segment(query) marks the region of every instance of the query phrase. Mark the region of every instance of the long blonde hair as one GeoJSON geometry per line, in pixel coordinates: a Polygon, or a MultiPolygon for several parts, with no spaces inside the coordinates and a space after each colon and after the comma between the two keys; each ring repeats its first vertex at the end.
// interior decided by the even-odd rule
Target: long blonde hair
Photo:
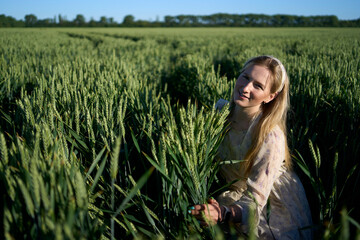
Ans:
{"type": "MultiPolygon", "coordinates": [[[[279,126],[284,133],[285,145],[285,165],[289,170],[291,167],[291,160],[287,140],[286,122],[287,116],[287,112],[290,106],[289,91],[289,80],[284,67],[283,67],[281,62],[276,58],[269,56],[258,56],[247,61],[241,71],[240,74],[244,72],[248,67],[255,65],[266,67],[270,72],[272,87],[271,85],[270,93],[276,93],[276,97],[268,103],[263,103],[260,108],[261,114],[252,131],[252,142],[250,147],[245,156],[245,173],[248,174],[261,147],[266,137],[275,126],[279,126]]],[[[229,119],[233,113],[235,103],[232,96],[230,103],[230,110],[229,119]]]]}

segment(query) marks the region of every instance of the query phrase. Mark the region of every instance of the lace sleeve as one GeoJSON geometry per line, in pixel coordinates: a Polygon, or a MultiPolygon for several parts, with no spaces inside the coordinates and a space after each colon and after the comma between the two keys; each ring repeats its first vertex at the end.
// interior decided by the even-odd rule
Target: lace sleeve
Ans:
{"type": "Polygon", "coordinates": [[[242,216],[241,225],[248,225],[249,215],[253,209],[255,215],[255,220],[258,225],[259,219],[259,215],[266,204],[275,180],[279,177],[282,171],[282,166],[285,159],[285,136],[279,127],[277,127],[269,133],[264,142],[255,160],[246,183],[247,189],[244,194],[239,200],[234,203],[241,208],[242,216]]]}

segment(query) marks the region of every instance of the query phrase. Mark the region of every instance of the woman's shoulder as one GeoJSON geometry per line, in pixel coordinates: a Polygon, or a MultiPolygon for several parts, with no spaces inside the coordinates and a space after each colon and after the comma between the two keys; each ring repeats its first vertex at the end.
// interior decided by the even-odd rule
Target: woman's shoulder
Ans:
{"type": "Polygon", "coordinates": [[[269,161],[273,164],[277,164],[277,167],[280,167],[282,163],[285,159],[285,156],[286,138],[283,132],[279,126],[276,126],[268,133],[263,141],[262,145],[255,160],[254,165],[254,166],[259,165],[261,166],[269,161]],[[273,159],[275,159],[278,161],[273,161],[273,159]]]}
{"type": "Polygon", "coordinates": [[[221,111],[224,106],[230,102],[224,99],[220,99],[216,102],[215,107],[215,109],[221,111]]]}
{"type": "Polygon", "coordinates": [[[283,131],[280,127],[281,126],[277,125],[273,127],[269,134],[276,136],[279,135],[284,136],[284,132],[283,131]]]}
{"type": "Polygon", "coordinates": [[[272,143],[279,144],[284,144],[285,142],[285,135],[282,129],[277,125],[276,126],[272,128],[265,138],[265,144],[269,142],[272,143]]]}

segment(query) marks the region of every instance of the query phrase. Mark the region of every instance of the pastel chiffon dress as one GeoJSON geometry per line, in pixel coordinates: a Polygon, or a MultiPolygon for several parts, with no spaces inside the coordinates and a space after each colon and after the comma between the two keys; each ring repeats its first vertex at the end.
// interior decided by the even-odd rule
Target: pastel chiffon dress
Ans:
{"type": "MultiPolygon", "coordinates": [[[[256,231],[258,239],[312,239],[312,234],[311,227],[312,223],[310,210],[304,189],[297,175],[292,171],[287,169],[284,164],[285,154],[285,137],[280,127],[276,127],[268,134],[263,143],[251,169],[247,177],[245,177],[245,171],[242,167],[242,163],[236,160],[243,160],[251,144],[252,127],[256,124],[257,119],[255,119],[248,130],[238,131],[234,129],[230,129],[219,148],[219,155],[220,161],[225,161],[220,168],[220,175],[228,182],[234,182],[227,191],[220,194],[217,198],[218,204],[227,206],[236,204],[241,209],[242,215],[242,221],[234,224],[236,229],[241,234],[249,232],[249,219],[254,219],[257,228],[256,231]]],[[[219,110],[228,102],[222,99],[217,102],[216,106],[219,110]]]]}

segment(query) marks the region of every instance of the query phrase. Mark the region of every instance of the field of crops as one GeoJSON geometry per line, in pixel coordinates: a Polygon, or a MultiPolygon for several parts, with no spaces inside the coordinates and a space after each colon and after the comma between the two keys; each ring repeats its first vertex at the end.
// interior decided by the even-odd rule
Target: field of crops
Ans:
{"type": "Polygon", "coordinates": [[[241,67],[248,58],[258,55],[272,55],[282,60],[288,71],[290,82],[291,109],[288,124],[288,137],[295,169],[303,182],[312,211],[315,239],[349,239],[360,235],[360,192],[360,169],[358,165],[360,157],[360,29],[304,28],[182,28],[144,29],[104,28],[100,29],[54,28],[50,29],[0,29],[0,162],[2,199],[1,214],[2,231],[6,239],[126,239],[139,238],[152,239],[223,238],[218,227],[204,229],[186,213],[191,204],[200,203],[217,194],[221,185],[216,175],[218,164],[213,160],[224,134],[223,128],[228,112],[216,112],[213,107],[218,98],[229,99],[241,67]]]}

